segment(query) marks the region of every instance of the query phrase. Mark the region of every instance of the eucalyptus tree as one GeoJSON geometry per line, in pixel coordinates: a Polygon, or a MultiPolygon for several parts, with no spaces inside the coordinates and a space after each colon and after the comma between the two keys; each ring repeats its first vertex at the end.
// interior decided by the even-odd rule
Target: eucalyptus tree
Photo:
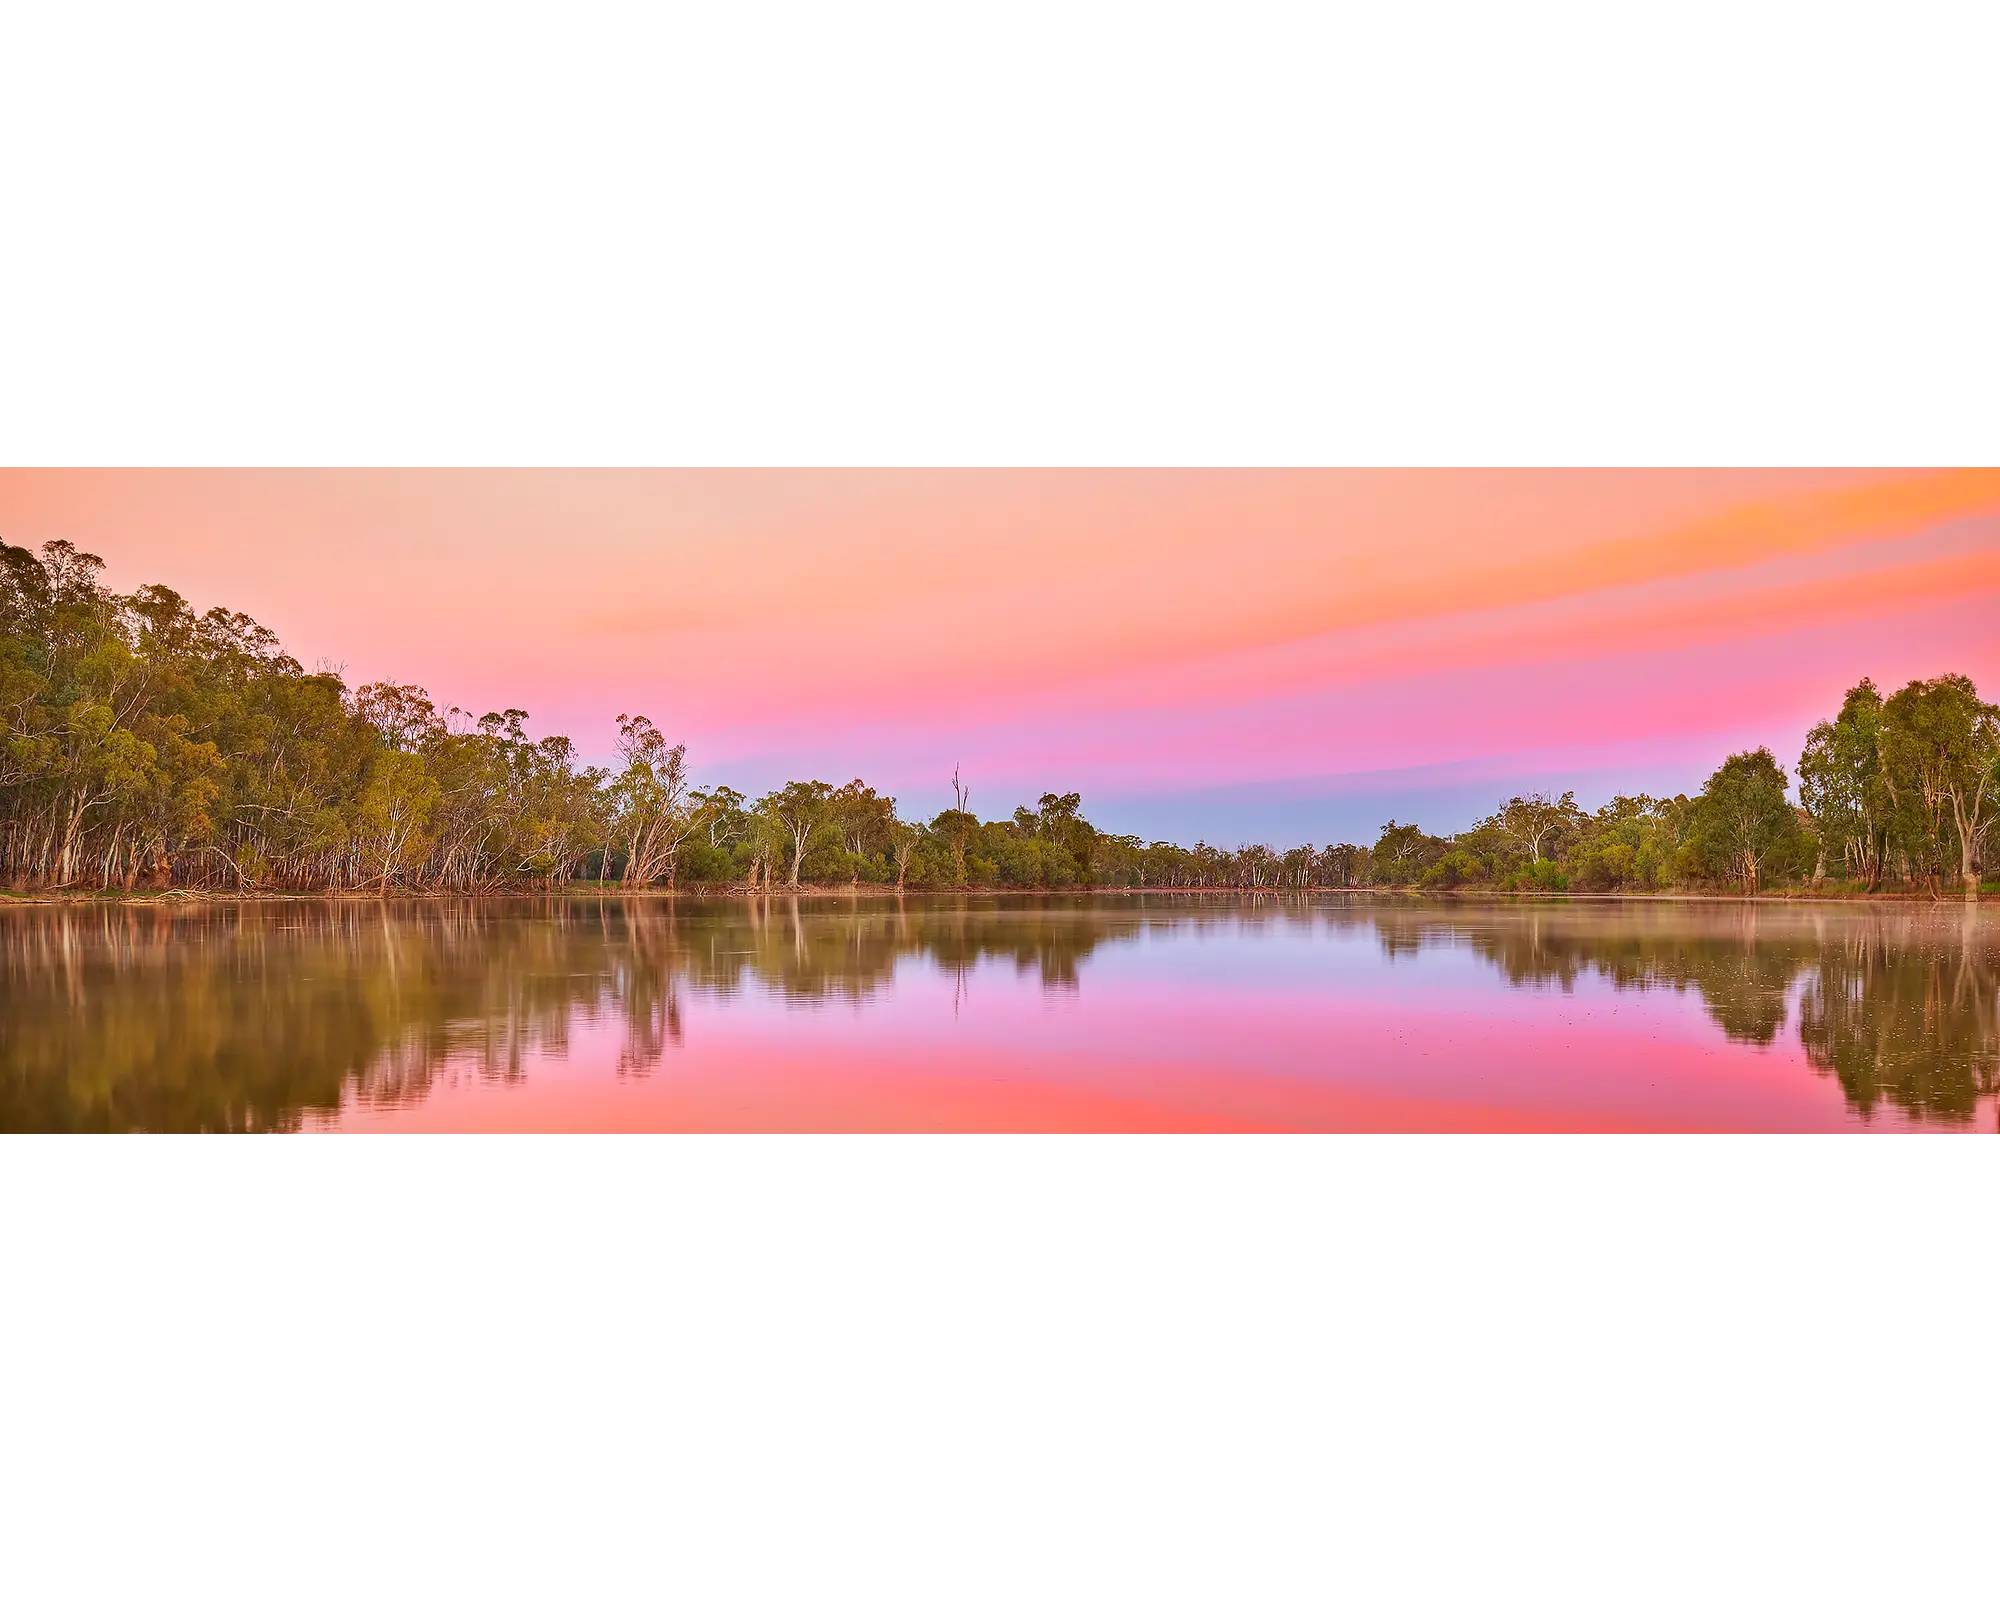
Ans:
{"type": "Polygon", "coordinates": [[[1350,843],[1328,846],[1322,854],[1322,869],[1329,884],[1337,881],[1339,888],[1349,888],[1358,882],[1365,869],[1369,855],[1368,848],[1350,843]]]}
{"type": "Polygon", "coordinates": [[[1731,755],[1705,783],[1696,813],[1695,834],[1707,860],[1719,874],[1737,879],[1748,894],[1756,892],[1765,873],[1788,859],[1799,839],[1799,818],[1787,799],[1787,775],[1766,747],[1731,755]]]}
{"type": "Polygon", "coordinates": [[[898,893],[903,891],[915,854],[927,837],[927,831],[919,825],[895,817],[892,810],[887,826],[888,841],[896,875],[895,883],[898,893]]]}
{"type": "Polygon", "coordinates": [[[1571,885],[1597,890],[1657,887],[1671,867],[1676,842],[1669,839],[1662,803],[1649,796],[1618,794],[1585,819],[1566,852],[1571,885]]]}
{"type": "Polygon", "coordinates": [[[437,841],[432,825],[440,794],[438,782],[428,773],[423,759],[417,752],[388,748],[378,754],[357,808],[353,836],[362,878],[385,891],[394,879],[415,879],[437,841]]]}
{"type": "Polygon", "coordinates": [[[747,825],[744,840],[749,858],[748,886],[753,890],[773,888],[776,874],[776,863],[786,852],[787,838],[782,825],[772,810],[761,801],[752,805],[747,812],[747,825]]]}
{"type": "Polygon", "coordinates": [[[2000,708],[1980,700],[1969,677],[1947,675],[1925,681],[1912,681],[1884,702],[1881,719],[1881,758],[1885,780],[1906,823],[1906,834],[1923,854],[1934,889],[1954,847],[1962,889],[1968,900],[1977,896],[1979,866],[1986,839],[2000,813],[2000,708]]]}
{"type": "Polygon", "coordinates": [[[1261,889],[1275,883],[1281,870],[1281,860],[1271,848],[1261,843],[1242,846],[1236,854],[1234,867],[1237,884],[1242,887],[1261,889]]]}
{"type": "Polygon", "coordinates": [[[1382,827],[1377,841],[1371,852],[1371,871],[1374,882],[1385,884],[1406,884],[1416,881],[1427,868],[1441,858],[1449,848],[1448,841],[1430,836],[1417,824],[1399,824],[1392,819],[1382,827]]]}
{"type": "Polygon", "coordinates": [[[828,803],[828,819],[851,856],[850,875],[857,878],[860,864],[887,850],[896,820],[896,803],[893,798],[879,795],[858,777],[832,793],[828,803]]]}
{"type": "Polygon", "coordinates": [[[1098,830],[1081,816],[1081,794],[1046,792],[1039,799],[1034,821],[1034,832],[1051,850],[1051,884],[1058,878],[1065,882],[1090,882],[1098,830]]]}
{"type": "Polygon", "coordinates": [[[698,809],[707,837],[707,842],[712,849],[723,850],[745,837],[751,822],[745,807],[746,796],[726,784],[720,784],[711,789],[695,789],[690,797],[698,809]]]}
{"type": "Polygon", "coordinates": [[[516,808],[513,791],[514,753],[527,744],[526,713],[516,708],[474,719],[455,706],[441,718],[425,717],[414,743],[396,737],[382,761],[407,749],[420,758],[424,775],[436,791],[432,823],[433,845],[427,860],[408,876],[428,886],[464,890],[482,888],[508,874],[515,854],[516,808]]]}
{"type": "Polygon", "coordinates": [[[954,799],[951,807],[939,813],[929,824],[930,830],[945,846],[950,858],[953,886],[963,886],[968,880],[968,853],[970,845],[980,826],[978,819],[970,810],[971,793],[955,765],[952,782],[954,799]]]}
{"type": "Polygon", "coordinates": [[[550,736],[534,742],[511,742],[504,753],[510,770],[510,864],[513,874],[541,879],[551,887],[576,875],[585,859],[606,844],[611,817],[604,787],[610,774],[597,767],[577,767],[573,743],[565,736],[550,736]]]}
{"type": "Polygon", "coordinates": [[[1582,827],[1584,818],[1573,792],[1566,792],[1557,800],[1542,792],[1512,797],[1487,823],[1513,839],[1528,852],[1530,861],[1537,863],[1557,855],[1563,842],[1582,827]]]}
{"type": "Polygon", "coordinates": [[[967,856],[970,840],[979,827],[978,818],[970,811],[971,791],[962,779],[959,768],[955,765],[952,779],[953,805],[933,819],[930,825],[931,831],[945,843],[951,857],[954,886],[963,886],[967,881],[967,856]]]}
{"type": "Polygon", "coordinates": [[[1847,692],[1841,711],[1834,719],[1818,722],[1809,733],[1797,768],[1801,806],[1812,819],[1818,846],[1814,870],[1815,884],[1823,880],[1830,852],[1838,855],[1850,876],[1864,876],[1871,890],[1879,884],[1888,816],[1887,796],[1880,767],[1881,696],[1872,681],[1866,678],[1847,692]]]}
{"type": "Polygon", "coordinates": [[[644,886],[665,875],[673,887],[682,849],[704,823],[701,807],[693,802],[684,743],[671,745],[647,716],[619,714],[617,746],[624,765],[608,782],[614,835],[624,847],[623,883],[644,886]]]}
{"type": "Polygon", "coordinates": [[[795,780],[763,797],[757,804],[757,813],[783,842],[789,857],[789,886],[800,887],[800,870],[812,838],[832,821],[835,790],[831,784],[817,780],[795,780]]]}

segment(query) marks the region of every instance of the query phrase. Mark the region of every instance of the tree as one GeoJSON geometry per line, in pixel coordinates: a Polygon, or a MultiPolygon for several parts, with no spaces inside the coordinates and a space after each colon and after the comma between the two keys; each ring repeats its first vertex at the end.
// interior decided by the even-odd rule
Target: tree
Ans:
{"type": "Polygon", "coordinates": [[[576,873],[585,857],[606,843],[608,814],[602,791],[607,774],[596,768],[576,769],[574,746],[565,736],[552,736],[532,743],[520,737],[505,747],[510,770],[508,786],[508,865],[513,873],[539,878],[552,887],[576,873]]]}
{"type": "Polygon", "coordinates": [[[1814,882],[1823,881],[1829,853],[1837,853],[1850,873],[1864,874],[1871,890],[1879,884],[1886,823],[1886,805],[1879,765],[1879,739],[1882,699],[1871,680],[1865,678],[1848,692],[1838,717],[1821,721],[1810,731],[1798,767],[1800,803],[1812,820],[1817,842],[1814,882]]]}
{"type": "Polygon", "coordinates": [[[1349,843],[1342,843],[1327,848],[1322,854],[1323,868],[1329,879],[1336,879],[1341,888],[1350,888],[1360,875],[1369,854],[1366,848],[1349,843]]]}
{"type": "Polygon", "coordinates": [[[357,835],[366,868],[383,891],[395,875],[413,875],[420,867],[428,842],[426,830],[439,796],[438,785],[426,772],[422,758],[414,752],[391,748],[381,751],[357,812],[357,835]]]}
{"type": "Polygon", "coordinates": [[[1544,792],[1511,798],[1489,822],[1528,851],[1531,862],[1540,862],[1547,856],[1553,858],[1556,846],[1581,825],[1583,815],[1571,791],[1554,801],[1544,792]]]}
{"type": "Polygon", "coordinates": [[[610,785],[616,832],[624,840],[626,855],[623,878],[627,884],[649,884],[665,873],[670,889],[675,884],[680,854],[685,844],[705,824],[701,808],[693,803],[685,760],[685,744],[667,745],[665,736],[644,716],[619,715],[618,747],[625,764],[610,785]]]}
{"type": "Polygon", "coordinates": [[[773,885],[777,861],[786,849],[788,839],[778,818],[764,802],[760,801],[748,809],[745,839],[749,857],[748,885],[753,890],[769,891],[773,885]]]}
{"type": "Polygon", "coordinates": [[[354,710],[364,720],[373,725],[389,748],[405,752],[415,752],[444,728],[430,697],[421,689],[386,681],[361,686],[354,694],[354,710]]]}
{"type": "Polygon", "coordinates": [[[1262,844],[1244,845],[1237,851],[1233,871],[1237,886],[1253,889],[1261,889],[1275,881],[1280,867],[1280,859],[1270,847],[1262,844]]]}
{"type": "Polygon", "coordinates": [[[701,789],[693,791],[691,798],[698,809],[711,848],[722,849],[743,836],[748,824],[748,818],[744,808],[745,796],[723,783],[711,790],[701,789]]]}
{"type": "Polygon", "coordinates": [[[979,826],[978,819],[970,811],[970,790],[961,780],[959,770],[955,765],[952,783],[954,798],[953,807],[939,814],[931,823],[931,831],[945,842],[952,860],[954,885],[961,886],[967,882],[967,852],[970,839],[979,826]]]}
{"type": "Polygon", "coordinates": [[[1585,820],[1571,843],[1567,857],[1568,875],[1571,885],[1596,890],[1653,887],[1658,881],[1661,864],[1672,855],[1662,836],[1661,803],[1646,795],[1628,795],[1620,793],[1585,820]]]}
{"type": "Polygon", "coordinates": [[[1081,817],[1081,799],[1078,793],[1059,794],[1044,792],[1034,813],[1016,813],[1026,832],[1043,844],[1043,880],[1051,887],[1090,879],[1098,830],[1081,817]]]}
{"type": "Polygon", "coordinates": [[[895,800],[879,795],[859,778],[855,778],[832,794],[829,807],[830,817],[851,857],[851,877],[858,882],[860,865],[888,845],[895,816],[895,800]]]}
{"type": "Polygon", "coordinates": [[[835,791],[830,784],[818,780],[795,781],[766,796],[758,804],[758,810],[789,848],[789,885],[794,888],[800,887],[800,868],[813,835],[828,823],[835,791]]]}
{"type": "Polygon", "coordinates": [[[1798,817],[1786,798],[1788,777],[1767,748],[1731,755],[1704,785],[1695,825],[1696,837],[1707,859],[1723,874],[1736,877],[1747,893],[1755,893],[1763,873],[1795,848],[1799,833],[1798,817]]]}
{"type": "Polygon", "coordinates": [[[1884,778],[1908,824],[1910,835],[1924,847],[1933,889],[1950,845],[1955,844],[1961,881],[1966,899],[1977,899],[1978,869],[1987,835],[2000,808],[2000,708],[1979,700],[1971,680],[1961,675],[1948,675],[1926,681],[1912,681],[1885,702],[1881,718],[1881,755],[1884,778]]]}
{"type": "Polygon", "coordinates": [[[1382,829],[1371,856],[1371,873],[1376,882],[1386,884],[1404,884],[1416,881],[1427,868],[1443,856],[1449,848],[1447,841],[1427,835],[1418,824],[1397,824],[1392,818],[1382,829]]]}
{"type": "Polygon", "coordinates": [[[902,893],[914,853],[927,836],[925,830],[917,825],[892,816],[888,825],[889,838],[896,874],[897,892],[902,893]]]}

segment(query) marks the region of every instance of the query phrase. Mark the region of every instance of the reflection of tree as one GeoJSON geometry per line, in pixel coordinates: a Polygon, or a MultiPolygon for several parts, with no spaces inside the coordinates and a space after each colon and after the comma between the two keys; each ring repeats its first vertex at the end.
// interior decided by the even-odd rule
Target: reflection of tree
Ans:
{"type": "Polygon", "coordinates": [[[1385,955],[1392,960],[1427,943],[1470,947],[1518,986],[1554,986],[1571,993],[1580,978],[1590,973],[1620,989],[1695,989],[1726,1036],[1739,1042],[1769,1046],[1786,1022],[1788,989],[1814,945],[1810,929],[1784,931],[1770,925],[1764,907],[1723,906],[1682,909],[1569,906],[1488,909],[1421,906],[1388,908],[1372,914],[1385,955]]]}
{"type": "Polygon", "coordinates": [[[1895,940],[1879,927],[1862,927],[1826,949],[1802,996],[1800,1032],[1807,1056],[1817,1069],[1835,1075],[1848,1099],[1865,1118],[1885,1100],[1914,1117],[1951,1121],[1971,1120],[1981,1099],[2000,1089],[2000,1019],[1996,1019],[1996,974],[1992,961],[1980,962],[1969,938],[1960,948],[1895,940]]]}
{"type": "MultiPolygon", "coordinates": [[[[609,962],[610,1003],[623,1015],[626,1030],[617,1068],[619,1075],[646,1076],[669,1048],[683,1044],[684,1034],[680,1005],[681,957],[672,917],[618,918],[631,959],[609,962]]],[[[599,932],[606,950],[618,947],[612,936],[611,907],[599,907],[599,932]]]]}
{"type": "Polygon", "coordinates": [[[1695,990],[1718,1027],[1732,1040],[1768,1047],[1782,1034],[1795,986],[1799,994],[1799,1036],[1809,1063],[1836,1076],[1850,1104],[1865,1117],[1885,1101],[1918,1118],[1964,1122],[1975,1116],[1980,1099],[2000,1091],[2000,1016],[1996,1016],[1996,926],[1971,912],[1964,917],[1766,905],[1702,906],[1671,904],[1605,907],[1585,904],[1520,909],[1424,905],[1340,910],[1338,919],[1372,922],[1385,954],[1392,961],[1425,944],[1472,948],[1517,985],[1556,985],[1569,992],[1583,974],[1593,974],[1619,988],[1695,990]]]}
{"type": "Polygon", "coordinates": [[[295,1128],[304,1112],[335,1112],[346,1096],[364,1104],[395,1104],[423,1095],[443,1061],[494,1080],[518,1079],[534,1054],[565,1049],[574,1010],[597,1002],[602,977],[556,956],[569,918],[542,923],[486,902],[455,905],[335,902],[204,907],[15,908],[0,920],[0,1128],[210,1130],[295,1128]]]}
{"type": "Polygon", "coordinates": [[[861,898],[845,903],[783,898],[742,902],[697,902],[679,910],[691,983],[707,992],[730,993],[750,979],[795,1001],[863,1001],[892,980],[899,959],[920,954],[947,971],[962,972],[984,958],[1005,959],[1050,987],[1075,986],[1078,962],[1106,938],[1134,937],[1144,919],[1137,909],[1109,909],[1104,902],[1057,897],[1002,902],[965,897],[927,899],[920,903],[861,898]]]}
{"type": "Polygon", "coordinates": [[[615,1020],[623,1029],[617,1070],[643,1075],[683,1040],[683,992],[729,995],[751,984],[797,1004],[862,1003],[892,981],[898,961],[915,956],[961,976],[983,960],[1000,959],[1052,986],[1075,986],[1079,963],[1103,939],[1134,937],[1144,918],[1089,902],[761,900],[757,902],[558,901],[338,902],[11,908],[0,919],[0,1130],[206,1130],[296,1129],[306,1114],[414,1102],[446,1068],[501,1083],[521,1080],[536,1057],[567,1053],[573,1028],[615,1020]]]}
{"type": "Polygon", "coordinates": [[[567,1053],[574,1031],[610,1025],[619,1031],[618,1071],[646,1074],[683,1041],[687,995],[726,997],[751,988],[801,1006],[868,1004],[913,959],[964,981],[983,963],[998,962],[1051,988],[1073,988],[1094,949],[1154,930],[1192,939],[1251,938],[1309,924],[1374,936],[1393,960],[1441,946],[1470,949],[1517,985],[1571,988],[1588,975],[1622,988],[1694,990],[1728,1038],[1768,1046],[1783,1033],[1791,994],[1799,997],[1799,1035],[1810,1063],[1833,1077],[1864,1116],[1885,1102],[1913,1116],[1964,1122],[2000,1085],[1994,922],[1776,906],[1374,904],[1043,896],[1034,899],[930,898],[401,902],[355,901],[174,906],[14,907],[0,915],[0,1129],[282,1130],[348,1105],[391,1106],[419,1100],[445,1070],[503,1084],[523,1078],[537,1058],[567,1053]]]}

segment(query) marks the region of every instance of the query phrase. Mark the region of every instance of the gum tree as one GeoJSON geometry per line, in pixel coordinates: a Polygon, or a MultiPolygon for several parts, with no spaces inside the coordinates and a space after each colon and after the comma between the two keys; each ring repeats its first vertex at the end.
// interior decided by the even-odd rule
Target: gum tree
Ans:
{"type": "Polygon", "coordinates": [[[1970,679],[1956,674],[1907,684],[1884,703],[1881,724],[1881,757],[1886,780],[1913,836],[1927,849],[1933,887],[1951,845],[1956,843],[1961,884],[1967,899],[1977,899],[1979,865],[1985,841],[2000,810],[2000,708],[1980,700],[1970,679]]]}
{"type": "Polygon", "coordinates": [[[1741,883],[1746,893],[1755,893],[1764,874],[1794,850],[1800,832],[1797,815],[1787,800],[1787,775],[1767,748],[1731,755],[1704,785],[1695,821],[1695,837],[1708,861],[1741,883]]]}
{"type": "Polygon", "coordinates": [[[831,822],[833,800],[836,792],[831,784],[817,780],[795,781],[767,795],[758,804],[758,810],[784,844],[789,855],[789,887],[800,887],[800,870],[809,845],[816,833],[831,822]]]}
{"type": "Polygon", "coordinates": [[[1838,852],[1851,872],[1860,871],[1871,890],[1879,884],[1886,822],[1886,802],[1879,757],[1882,699],[1872,681],[1865,678],[1848,692],[1838,717],[1817,723],[1809,734],[1797,769],[1801,806],[1811,818],[1819,841],[1813,881],[1822,882],[1829,852],[1838,852]]]}

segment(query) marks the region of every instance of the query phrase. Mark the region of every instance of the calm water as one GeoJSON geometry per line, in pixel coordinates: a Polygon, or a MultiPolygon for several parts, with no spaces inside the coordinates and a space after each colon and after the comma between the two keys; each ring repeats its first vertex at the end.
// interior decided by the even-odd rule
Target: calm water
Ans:
{"type": "Polygon", "coordinates": [[[2000,1115],[2000,915],[1988,910],[1658,903],[1515,906],[1350,900],[1201,902],[1125,899],[410,902],[0,908],[0,1127],[10,1130],[621,1129],[1529,1129],[1993,1130],[2000,1115]]]}

